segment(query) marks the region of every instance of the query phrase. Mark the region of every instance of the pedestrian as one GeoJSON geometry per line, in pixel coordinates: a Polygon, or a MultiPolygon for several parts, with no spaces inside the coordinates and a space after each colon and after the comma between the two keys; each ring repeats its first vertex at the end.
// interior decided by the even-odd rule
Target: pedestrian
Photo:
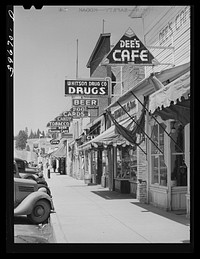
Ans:
{"type": "Polygon", "coordinates": [[[47,177],[50,178],[50,171],[51,167],[49,163],[47,161],[46,165],[47,171],[47,177]]]}
{"type": "Polygon", "coordinates": [[[56,168],[56,160],[54,160],[53,163],[53,168],[55,174],[56,168]]]}

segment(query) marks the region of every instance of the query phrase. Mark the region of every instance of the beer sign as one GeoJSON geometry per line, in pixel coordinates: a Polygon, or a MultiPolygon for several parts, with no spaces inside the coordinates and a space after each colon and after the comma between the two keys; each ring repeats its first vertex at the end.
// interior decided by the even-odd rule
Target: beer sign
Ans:
{"type": "Polygon", "coordinates": [[[91,96],[89,95],[96,96],[107,96],[108,94],[108,86],[109,82],[108,81],[100,80],[95,80],[88,79],[84,80],[65,80],[65,95],[82,95],[91,96]]]}
{"type": "Polygon", "coordinates": [[[106,57],[105,63],[107,62],[106,61],[111,64],[125,64],[129,62],[131,62],[135,64],[150,65],[155,65],[156,61],[157,62],[153,55],[150,52],[144,45],[131,28],[129,28],[122,37],[108,54],[106,57]]]}
{"type": "Polygon", "coordinates": [[[72,106],[82,106],[91,107],[95,107],[99,105],[99,101],[98,99],[94,99],[90,98],[92,99],[72,99],[72,106]]]}

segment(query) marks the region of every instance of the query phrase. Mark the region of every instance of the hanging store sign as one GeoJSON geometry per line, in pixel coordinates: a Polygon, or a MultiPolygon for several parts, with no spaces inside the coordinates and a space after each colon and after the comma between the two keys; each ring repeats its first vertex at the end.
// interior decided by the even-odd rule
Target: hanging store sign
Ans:
{"type": "Polygon", "coordinates": [[[72,121],[73,119],[73,117],[72,116],[66,117],[68,116],[58,116],[53,120],[58,121],[72,121]]]}
{"type": "Polygon", "coordinates": [[[68,139],[73,138],[73,134],[71,133],[62,133],[62,137],[67,138],[68,139]]]}
{"type": "Polygon", "coordinates": [[[75,112],[84,112],[86,110],[85,107],[80,106],[82,107],[74,106],[76,107],[72,107],[70,110],[70,111],[75,112]]]}
{"type": "Polygon", "coordinates": [[[66,127],[70,127],[70,122],[68,121],[50,121],[49,123],[49,127],[61,127],[65,126],[66,127]]]}
{"type": "Polygon", "coordinates": [[[53,139],[49,141],[51,142],[50,143],[53,145],[57,145],[61,142],[60,141],[59,139],[55,140],[57,139],[53,139]]]}
{"type": "Polygon", "coordinates": [[[157,62],[153,55],[150,52],[139,39],[131,28],[129,28],[122,37],[108,54],[105,59],[105,63],[116,64],[126,64],[129,62],[131,62],[135,64],[150,65],[155,65],[156,61],[157,62]]]}
{"type": "Polygon", "coordinates": [[[86,110],[82,111],[74,111],[72,112],[73,118],[76,118],[74,119],[79,118],[88,117],[88,111],[84,111],[86,110]]]}
{"type": "Polygon", "coordinates": [[[52,134],[55,133],[61,133],[61,129],[50,129],[49,128],[48,133],[52,134]]]}
{"type": "Polygon", "coordinates": [[[65,80],[65,95],[84,95],[91,96],[89,95],[96,96],[107,96],[108,94],[108,87],[109,81],[97,80],[85,79],[87,80],[65,80]]]}
{"type": "Polygon", "coordinates": [[[90,98],[92,99],[72,99],[72,106],[86,106],[92,107],[96,106],[95,107],[99,105],[99,101],[98,99],[94,99],[90,98]]]}
{"type": "Polygon", "coordinates": [[[63,112],[63,116],[72,116],[74,119],[83,117],[87,117],[88,115],[88,111],[84,110],[85,111],[75,111],[69,110],[71,111],[67,111],[63,112]]]}

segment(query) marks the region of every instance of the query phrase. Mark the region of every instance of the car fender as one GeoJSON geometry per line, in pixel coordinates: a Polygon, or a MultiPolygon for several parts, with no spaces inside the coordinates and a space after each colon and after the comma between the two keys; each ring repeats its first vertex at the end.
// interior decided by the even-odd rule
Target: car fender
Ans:
{"type": "Polygon", "coordinates": [[[54,208],[52,200],[48,194],[44,192],[39,191],[35,191],[35,192],[29,194],[14,210],[14,215],[26,215],[31,214],[32,211],[35,203],[39,200],[42,199],[44,199],[49,201],[51,206],[51,210],[54,210],[54,208]]]}

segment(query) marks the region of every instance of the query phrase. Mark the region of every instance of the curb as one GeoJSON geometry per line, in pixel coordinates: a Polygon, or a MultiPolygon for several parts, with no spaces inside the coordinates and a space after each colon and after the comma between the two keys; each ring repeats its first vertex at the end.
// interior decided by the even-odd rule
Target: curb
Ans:
{"type": "Polygon", "coordinates": [[[50,223],[53,231],[53,235],[54,239],[55,242],[51,242],[54,243],[68,243],[67,239],[66,239],[65,235],[62,230],[61,227],[58,217],[56,213],[56,212],[50,214],[50,223]]]}

